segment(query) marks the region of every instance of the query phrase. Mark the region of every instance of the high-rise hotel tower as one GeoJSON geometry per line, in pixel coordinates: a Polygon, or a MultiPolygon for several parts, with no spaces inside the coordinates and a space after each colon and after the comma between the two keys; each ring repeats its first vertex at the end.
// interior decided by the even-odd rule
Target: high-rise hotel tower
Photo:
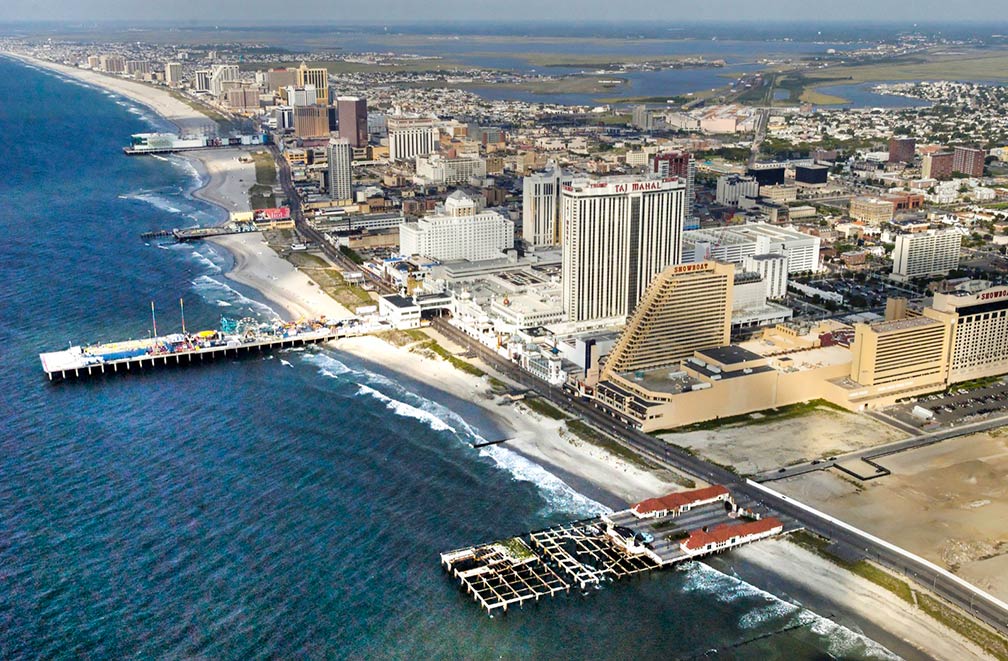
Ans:
{"type": "Polygon", "coordinates": [[[654,277],[667,267],[680,263],[682,233],[686,210],[686,183],[682,178],[642,179],[631,177],[613,177],[605,179],[578,179],[561,188],[561,210],[563,245],[562,272],[564,307],[568,320],[581,321],[624,316],[631,312],[654,277]]]}

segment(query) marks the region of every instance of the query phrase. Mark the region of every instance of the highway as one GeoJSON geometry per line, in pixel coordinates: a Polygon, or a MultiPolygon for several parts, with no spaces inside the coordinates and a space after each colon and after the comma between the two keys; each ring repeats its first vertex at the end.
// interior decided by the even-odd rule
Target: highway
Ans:
{"type": "MultiPolygon", "coordinates": [[[[1008,605],[979,590],[948,577],[933,565],[915,557],[907,557],[887,544],[837,523],[822,515],[808,511],[800,504],[785,496],[765,491],[737,474],[628,426],[622,421],[581,400],[535,378],[513,363],[439,318],[431,323],[436,329],[451,340],[477,354],[498,371],[569,413],[611,434],[622,444],[659,465],[679,471],[711,484],[722,484],[734,492],[748,497],[768,508],[795,520],[807,529],[833,541],[847,545],[870,559],[928,588],[944,599],[988,624],[1003,635],[1008,635],[1008,605]]],[[[280,181],[290,204],[292,216],[299,231],[320,246],[330,259],[357,269],[355,265],[305,222],[300,206],[300,199],[293,185],[289,165],[276,146],[270,146],[280,168],[280,181]]],[[[365,276],[380,292],[389,293],[395,290],[365,270],[365,276]]]]}

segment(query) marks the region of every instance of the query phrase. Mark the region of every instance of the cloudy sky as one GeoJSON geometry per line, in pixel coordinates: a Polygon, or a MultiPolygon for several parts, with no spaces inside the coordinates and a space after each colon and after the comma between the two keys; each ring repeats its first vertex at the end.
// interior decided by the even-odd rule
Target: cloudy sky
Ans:
{"type": "Polygon", "coordinates": [[[302,0],[290,3],[265,0],[0,0],[0,20],[14,21],[29,20],[148,20],[190,22],[248,23],[254,21],[283,19],[306,25],[314,20],[399,23],[420,20],[501,20],[511,22],[543,19],[564,20],[572,17],[592,21],[766,21],[847,21],[856,20],[914,22],[1003,20],[1005,0],[846,0],[826,2],[819,0],[626,0],[619,2],[608,0],[509,0],[505,2],[488,2],[481,0],[302,0]]]}

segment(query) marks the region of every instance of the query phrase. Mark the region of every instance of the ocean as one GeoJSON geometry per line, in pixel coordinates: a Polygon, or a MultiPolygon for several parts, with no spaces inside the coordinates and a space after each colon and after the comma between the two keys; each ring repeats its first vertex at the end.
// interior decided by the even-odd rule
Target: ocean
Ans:
{"type": "Polygon", "coordinates": [[[202,176],[182,159],[126,158],[120,151],[130,134],[164,126],[150,112],[111,94],[0,57],[0,124],[8,170],[0,180],[0,278],[0,596],[0,657],[279,658],[693,658],[713,655],[767,659],[890,658],[886,647],[734,574],[732,560],[698,563],[490,619],[441,572],[437,553],[591,514],[603,508],[548,471],[501,446],[474,451],[470,442],[500,433],[477,406],[326,347],[172,370],[51,385],[40,370],[37,353],[81,342],[143,336],[150,331],[150,301],[156,302],[159,332],[179,328],[178,299],[184,297],[187,328],[215,328],[221,317],[270,316],[273,310],[223,277],[231,258],[207,245],[157,247],[138,238],[143,231],[212,222],[220,212],[191,197],[202,176]]]}

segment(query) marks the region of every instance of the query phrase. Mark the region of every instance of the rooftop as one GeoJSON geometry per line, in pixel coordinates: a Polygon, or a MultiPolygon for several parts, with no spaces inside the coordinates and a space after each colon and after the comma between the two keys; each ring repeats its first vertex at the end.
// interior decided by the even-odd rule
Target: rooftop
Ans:
{"type": "Polygon", "coordinates": [[[728,345],[726,346],[701,350],[696,352],[701,356],[715,362],[725,365],[733,365],[757,360],[761,359],[761,356],[738,345],[728,345]]]}

